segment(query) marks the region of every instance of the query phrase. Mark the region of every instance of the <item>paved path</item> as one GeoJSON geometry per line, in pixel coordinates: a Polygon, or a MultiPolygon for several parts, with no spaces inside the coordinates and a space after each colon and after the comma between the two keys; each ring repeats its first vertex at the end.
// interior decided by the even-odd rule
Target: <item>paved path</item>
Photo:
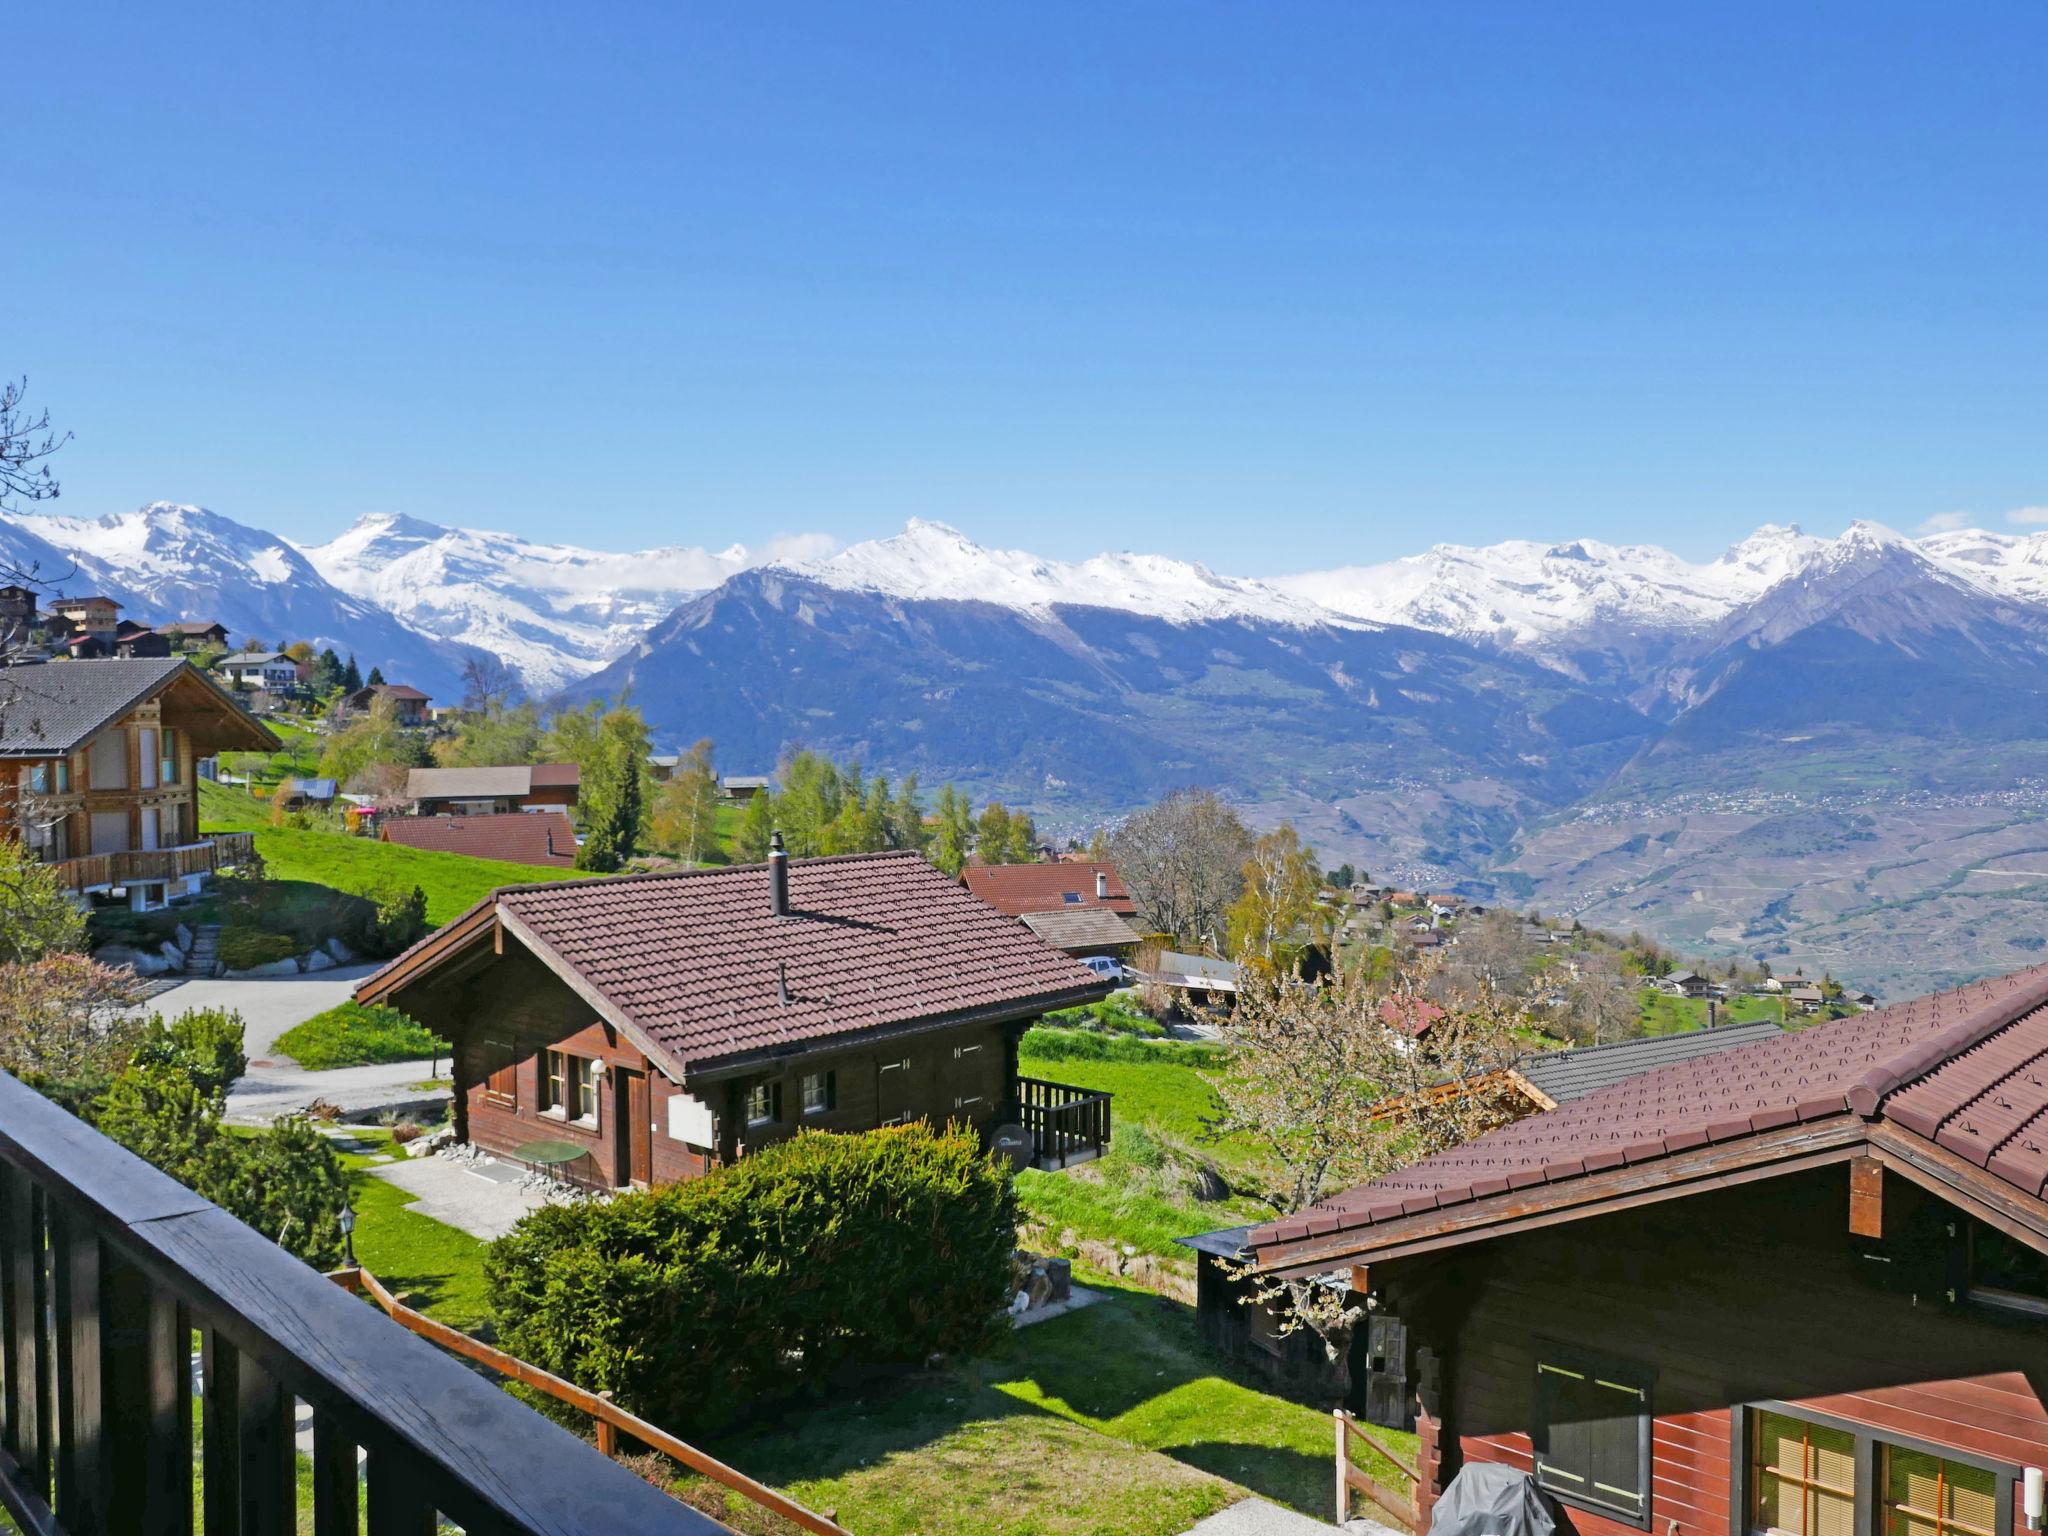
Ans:
{"type": "Polygon", "coordinates": [[[1328,1536],[1341,1531],[1350,1536],[1409,1536],[1405,1531],[1367,1519],[1354,1519],[1338,1527],[1253,1496],[1245,1499],[1199,1522],[1184,1536],[1328,1536]]]}
{"type": "MultiPolygon", "coordinates": [[[[278,1115],[295,1113],[320,1100],[335,1105],[348,1115],[398,1106],[446,1100],[451,1096],[445,1087],[431,1089],[415,1087],[428,1079],[431,1063],[424,1061],[345,1068],[314,1072],[291,1066],[254,1067],[234,1085],[227,1099],[225,1114],[230,1122],[249,1125],[266,1125],[278,1115]]],[[[448,1063],[443,1057],[441,1065],[444,1073],[448,1063]]]]}
{"type": "Polygon", "coordinates": [[[286,977],[255,979],[202,978],[184,982],[150,998],[146,1008],[168,1018],[189,1010],[221,1008],[239,1011],[246,1025],[245,1049],[252,1062],[270,1057],[276,1038],[295,1025],[348,999],[357,981],[374,972],[377,966],[364,964],[286,977]]]}
{"type": "Polygon", "coordinates": [[[435,1157],[398,1161],[368,1169],[372,1176],[389,1181],[417,1197],[407,1208],[411,1213],[430,1217],[487,1241],[503,1235],[522,1217],[548,1203],[541,1191],[519,1187],[526,1171],[493,1161],[473,1166],[460,1161],[435,1157]]]}

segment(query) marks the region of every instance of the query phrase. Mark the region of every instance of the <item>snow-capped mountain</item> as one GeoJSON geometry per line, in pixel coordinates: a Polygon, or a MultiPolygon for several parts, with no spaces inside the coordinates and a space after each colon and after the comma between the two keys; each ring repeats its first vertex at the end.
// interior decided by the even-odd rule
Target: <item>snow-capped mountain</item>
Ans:
{"type": "Polygon", "coordinates": [[[410,625],[386,608],[332,586],[287,540],[197,506],[164,501],[94,520],[47,516],[0,522],[0,551],[21,566],[34,565],[43,581],[67,596],[99,591],[121,603],[127,616],[145,623],[186,618],[213,618],[226,625],[236,646],[255,639],[274,646],[298,639],[356,656],[364,672],[374,665],[441,698],[455,698],[467,651],[410,625]]]}
{"type": "Polygon", "coordinates": [[[812,557],[830,544],[816,535],[775,541],[757,551],[737,544],[721,551],[679,546],[622,554],[533,542],[505,533],[445,528],[397,513],[368,514],[326,544],[298,546],[301,554],[331,583],[445,640],[476,647],[508,662],[534,694],[545,695],[605,665],[680,604],[744,569],[768,560],[812,557]]]}
{"type": "Polygon", "coordinates": [[[986,548],[944,523],[912,518],[898,536],[855,544],[827,557],[776,563],[791,574],[835,589],[908,599],[979,602],[1043,616],[1061,607],[1114,609],[1183,624],[1241,617],[1297,626],[1342,622],[1342,616],[1316,602],[1289,593],[1276,584],[1217,575],[1202,564],[1154,555],[1109,552],[1075,564],[1048,559],[1022,551],[986,548]]]}

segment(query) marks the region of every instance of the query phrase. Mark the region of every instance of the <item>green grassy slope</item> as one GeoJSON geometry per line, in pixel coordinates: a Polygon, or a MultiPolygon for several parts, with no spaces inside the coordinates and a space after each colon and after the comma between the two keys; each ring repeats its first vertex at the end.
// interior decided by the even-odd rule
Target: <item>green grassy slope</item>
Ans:
{"type": "Polygon", "coordinates": [[[497,887],[582,877],[562,870],[417,849],[324,831],[271,827],[268,807],[239,789],[203,781],[199,784],[201,829],[208,832],[254,831],[258,851],[273,879],[306,881],[357,894],[369,895],[393,886],[419,886],[426,894],[428,922],[444,924],[497,887]]]}

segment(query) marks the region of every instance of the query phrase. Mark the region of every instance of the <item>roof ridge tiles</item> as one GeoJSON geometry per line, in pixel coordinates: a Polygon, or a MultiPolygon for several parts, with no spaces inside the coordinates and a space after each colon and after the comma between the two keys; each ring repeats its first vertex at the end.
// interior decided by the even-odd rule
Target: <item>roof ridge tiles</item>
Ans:
{"type": "Polygon", "coordinates": [[[2048,966],[2030,968],[2004,979],[2012,985],[2006,995],[1981,1001],[1954,1024],[1908,1046],[1869,1069],[1847,1091],[1849,1107],[1866,1119],[1875,1118],[1886,1098],[2048,1003],[2048,966]]]}

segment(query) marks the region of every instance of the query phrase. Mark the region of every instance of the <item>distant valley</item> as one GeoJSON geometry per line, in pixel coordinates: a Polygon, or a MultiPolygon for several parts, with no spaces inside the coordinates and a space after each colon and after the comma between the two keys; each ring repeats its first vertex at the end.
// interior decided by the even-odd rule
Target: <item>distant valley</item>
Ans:
{"type": "Polygon", "coordinates": [[[731,771],[761,770],[798,742],[931,784],[950,779],[1030,806],[1045,824],[1080,834],[1179,783],[1214,784],[1263,820],[1294,819],[1324,852],[1403,883],[1456,885],[1685,945],[1835,968],[1884,993],[2009,967],[2042,947],[2048,890],[2048,534],[1944,533],[1915,541],[1863,523],[1835,540],[1767,526],[1714,561],[1693,564],[1650,545],[1443,545],[1401,560],[1254,582],[1162,556],[1119,554],[1071,564],[981,546],[935,522],[835,552],[821,539],[613,554],[378,515],[317,546],[192,507],[162,502],[102,520],[27,518],[0,524],[0,556],[113,596],[140,618],[218,617],[242,638],[313,640],[452,701],[469,656],[501,657],[537,697],[630,693],[667,749],[710,735],[731,771]]]}

